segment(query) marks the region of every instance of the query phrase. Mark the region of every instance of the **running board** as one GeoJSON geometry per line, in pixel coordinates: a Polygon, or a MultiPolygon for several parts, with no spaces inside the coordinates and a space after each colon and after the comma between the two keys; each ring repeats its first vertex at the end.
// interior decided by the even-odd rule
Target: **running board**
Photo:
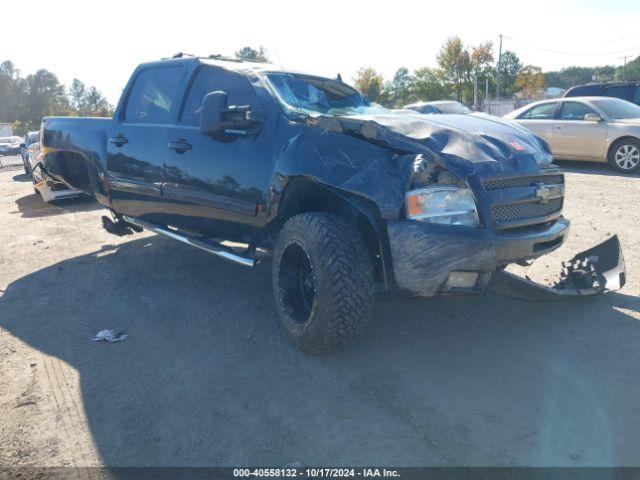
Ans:
{"type": "Polygon", "coordinates": [[[226,247],[216,242],[209,243],[201,241],[183,234],[178,233],[133,217],[123,216],[123,220],[127,222],[142,228],[181,242],[207,252],[214,255],[250,268],[254,267],[256,263],[254,259],[235,254],[226,247]]]}

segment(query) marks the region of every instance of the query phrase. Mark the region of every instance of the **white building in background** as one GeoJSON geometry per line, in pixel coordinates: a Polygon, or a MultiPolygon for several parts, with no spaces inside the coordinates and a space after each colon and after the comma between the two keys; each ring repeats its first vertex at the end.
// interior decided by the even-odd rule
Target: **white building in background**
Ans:
{"type": "Polygon", "coordinates": [[[12,124],[8,123],[0,123],[0,137],[8,137],[13,136],[12,124]]]}

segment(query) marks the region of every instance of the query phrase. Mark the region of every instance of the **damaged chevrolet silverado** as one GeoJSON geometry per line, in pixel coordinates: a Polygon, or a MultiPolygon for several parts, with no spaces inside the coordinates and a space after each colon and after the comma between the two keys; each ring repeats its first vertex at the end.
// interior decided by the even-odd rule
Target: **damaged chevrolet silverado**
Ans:
{"type": "Polygon", "coordinates": [[[567,262],[556,286],[542,286],[504,271],[508,263],[525,263],[561,247],[569,231],[569,221],[563,217],[564,175],[552,162],[548,145],[523,127],[499,118],[473,114],[444,116],[398,115],[372,102],[344,82],[216,56],[200,58],[182,55],[138,66],[126,87],[112,118],[45,117],[42,128],[42,153],[37,166],[49,177],[92,196],[112,213],[102,223],[111,234],[124,235],[147,229],[251,268],[268,252],[272,253],[272,276],[276,310],[285,333],[301,349],[312,353],[333,350],[351,343],[369,325],[376,291],[426,297],[481,293],[490,287],[541,298],[593,294],[620,288],[624,283],[624,264],[616,236],[567,262]],[[246,245],[241,248],[228,246],[229,241],[246,245]]]}

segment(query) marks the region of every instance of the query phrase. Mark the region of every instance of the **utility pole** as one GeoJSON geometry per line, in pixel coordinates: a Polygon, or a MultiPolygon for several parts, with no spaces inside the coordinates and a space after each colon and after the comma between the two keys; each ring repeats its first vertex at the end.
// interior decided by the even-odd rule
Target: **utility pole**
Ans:
{"type": "Polygon", "coordinates": [[[478,95],[478,80],[477,76],[474,76],[473,87],[473,93],[474,97],[473,110],[477,112],[478,110],[479,112],[478,95]]]}
{"type": "Polygon", "coordinates": [[[485,97],[484,102],[485,108],[484,106],[484,111],[486,111],[487,106],[487,102],[488,102],[490,98],[489,87],[489,79],[487,76],[485,79],[485,97]]]}
{"type": "Polygon", "coordinates": [[[626,80],[626,68],[627,58],[630,58],[630,56],[622,56],[624,57],[619,57],[619,59],[623,59],[623,67],[622,80],[626,80]]]}
{"type": "Polygon", "coordinates": [[[503,35],[499,34],[499,52],[498,65],[497,72],[496,93],[496,100],[499,101],[500,97],[500,85],[501,81],[500,74],[501,67],[502,45],[503,35]]]}

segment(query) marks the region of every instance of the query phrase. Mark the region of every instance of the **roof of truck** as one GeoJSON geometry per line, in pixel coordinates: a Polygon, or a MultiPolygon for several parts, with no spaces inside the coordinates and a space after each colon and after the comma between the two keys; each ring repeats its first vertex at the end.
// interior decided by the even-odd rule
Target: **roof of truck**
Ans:
{"type": "MultiPolygon", "coordinates": [[[[274,71],[279,71],[281,68],[271,63],[247,61],[216,54],[207,56],[197,56],[183,53],[179,53],[169,58],[163,58],[160,62],[193,63],[199,63],[222,67],[232,70],[274,71]]],[[[150,63],[157,63],[155,62],[147,62],[150,63]]]]}
{"type": "MultiPolygon", "coordinates": [[[[220,55],[198,56],[180,53],[168,58],[164,58],[158,61],[154,61],[142,63],[140,66],[148,66],[160,63],[170,62],[183,63],[195,63],[222,67],[229,70],[234,70],[240,72],[277,72],[296,75],[319,78],[332,78],[325,75],[320,75],[294,69],[284,69],[282,66],[271,63],[246,61],[220,55]]],[[[349,84],[340,79],[336,79],[348,85],[349,84]]]]}

